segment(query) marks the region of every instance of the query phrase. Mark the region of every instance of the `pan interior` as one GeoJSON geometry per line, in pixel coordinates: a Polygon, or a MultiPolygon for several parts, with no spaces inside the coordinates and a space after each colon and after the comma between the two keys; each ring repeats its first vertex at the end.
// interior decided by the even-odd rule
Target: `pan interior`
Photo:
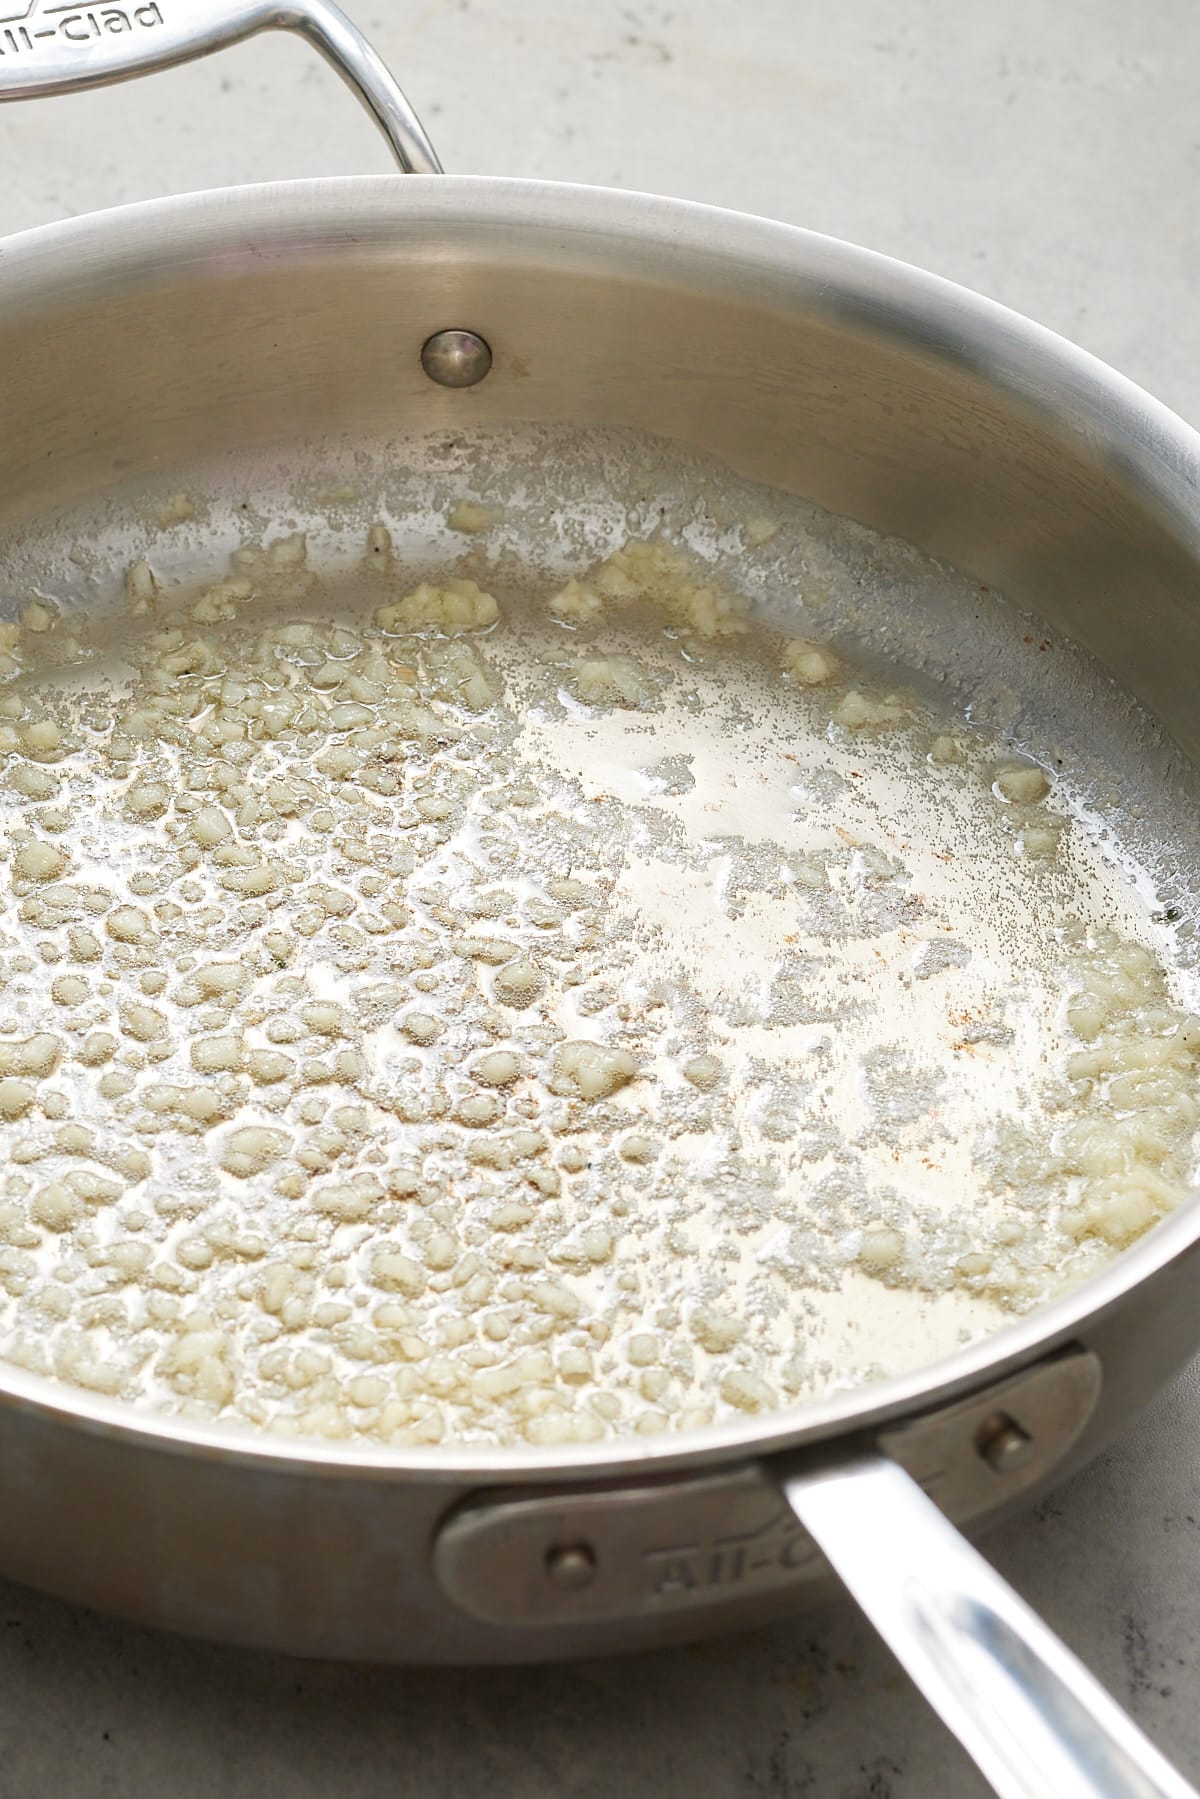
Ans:
{"type": "Polygon", "coordinates": [[[810,1399],[936,1360],[1090,1275],[1180,1196],[1196,1171],[1184,1087],[1191,1077],[1197,810],[1191,772],[1108,675],[1001,597],[917,552],[642,436],[529,427],[313,448],[304,461],[224,460],[10,539],[3,595],[22,626],[6,742],[3,1082],[14,1144],[3,1197],[0,1347],[19,1364],[157,1408],[253,1428],[396,1441],[572,1441],[675,1429],[810,1399]],[[1104,1062],[1110,1029],[1172,1045],[1154,1065],[1104,1062]],[[279,696],[316,709],[320,727],[298,757],[292,725],[263,723],[279,696]],[[200,697],[166,728],[144,717],[153,684],[200,697]],[[496,598],[499,623],[462,588],[463,629],[444,634],[448,579],[496,598]],[[1172,1141],[1130,1200],[1128,1159],[1166,1131],[1172,1141]],[[203,730],[220,716],[237,727],[224,745],[203,730]],[[422,581],[443,597],[402,609],[422,581]]]}

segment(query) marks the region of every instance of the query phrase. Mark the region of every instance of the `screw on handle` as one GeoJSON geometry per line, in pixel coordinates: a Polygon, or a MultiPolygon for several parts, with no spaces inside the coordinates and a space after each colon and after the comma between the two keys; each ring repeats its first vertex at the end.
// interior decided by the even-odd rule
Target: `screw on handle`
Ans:
{"type": "Polygon", "coordinates": [[[333,0],[296,0],[290,5],[268,0],[120,0],[119,4],[81,0],[9,0],[0,16],[0,101],[57,95],[125,80],[205,56],[273,28],[300,34],[326,58],[361,101],[388,141],[402,172],[441,173],[441,164],[414,110],[378,55],[333,0]]]}
{"type": "Polygon", "coordinates": [[[919,1689],[974,1760],[1001,1799],[1199,1799],[1195,1789],[1169,1764],[1080,1662],[968,1543],[903,1469],[878,1454],[866,1454],[819,1471],[784,1475],[781,1485],[791,1508],[919,1689]]]}

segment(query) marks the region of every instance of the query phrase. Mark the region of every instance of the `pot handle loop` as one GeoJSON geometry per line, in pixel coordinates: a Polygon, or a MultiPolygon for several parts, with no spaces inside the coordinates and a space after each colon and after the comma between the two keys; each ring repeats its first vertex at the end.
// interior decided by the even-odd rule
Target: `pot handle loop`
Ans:
{"type": "Polygon", "coordinates": [[[911,1477],[883,1455],[873,1453],[820,1470],[783,1475],[781,1486],[794,1512],[915,1683],[1003,1799],[1197,1799],[1196,1791],[1175,1771],[1090,1673],[957,1531],[911,1477]]]}
{"type": "Polygon", "coordinates": [[[426,174],[441,172],[441,164],[417,116],[386,66],[334,0],[295,0],[289,5],[266,0],[121,0],[120,4],[30,0],[11,2],[0,24],[0,101],[23,99],[106,85],[208,55],[269,29],[291,30],[314,46],[354,91],[388,141],[402,172],[426,174]]]}

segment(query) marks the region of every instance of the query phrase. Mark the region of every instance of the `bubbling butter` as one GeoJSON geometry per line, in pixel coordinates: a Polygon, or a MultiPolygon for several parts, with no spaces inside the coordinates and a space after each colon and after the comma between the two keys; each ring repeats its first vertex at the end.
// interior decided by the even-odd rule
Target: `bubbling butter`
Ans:
{"type": "MultiPolygon", "coordinates": [[[[341,1440],[559,1444],[674,1430],[778,1406],[941,1354],[1083,1278],[1178,1204],[1194,1172],[1200,1030],[1161,955],[1144,904],[1054,771],[815,638],[772,634],[679,543],[634,540],[554,586],[454,573],[412,582],[382,522],[369,532],[361,578],[324,586],[297,535],[239,553],[228,576],[171,601],[147,562],[128,571],[124,620],[92,644],[48,602],[31,603],[4,635],[0,937],[0,1107],[10,1151],[0,1185],[0,1353],[22,1367],[172,1413],[341,1440]],[[116,641],[122,688],[104,672],[116,641]]],[[[472,501],[449,516],[454,532],[485,536],[504,515],[472,501]]],[[[193,502],[176,495],[161,522],[187,520],[193,502]]],[[[759,519],[746,541],[767,544],[777,527],[759,519]]]]}

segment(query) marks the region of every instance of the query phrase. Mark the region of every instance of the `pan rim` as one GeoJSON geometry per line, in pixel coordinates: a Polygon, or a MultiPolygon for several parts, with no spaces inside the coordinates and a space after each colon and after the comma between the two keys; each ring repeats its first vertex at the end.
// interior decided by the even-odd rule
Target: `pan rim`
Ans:
{"type": "MultiPolygon", "coordinates": [[[[676,285],[704,271],[713,292],[752,269],[762,309],[802,302],[813,314],[903,341],[910,351],[970,367],[1005,396],[1037,409],[1099,457],[1115,460],[1183,545],[1200,558],[1200,434],[1134,383],[1056,333],[993,300],[907,263],[819,233],[700,203],[583,185],[485,176],[351,176],[212,190],[127,205],[35,228],[0,241],[0,325],[170,276],[217,278],[258,259],[311,258],[336,250],[385,253],[404,229],[468,231],[493,254],[513,256],[535,236],[541,250],[568,264],[600,266],[611,243],[636,252],[643,278],[676,285]]],[[[403,1450],[270,1435],[239,1424],[204,1424],[143,1410],[0,1362],[0,1408],[152,1450],[307,1477],[509,1483],[572,1481],[688,1471],[733,1457],[762,1457],[886,1423],[981,1387],[1067,1343],[1200,1243],[1200,1194],[1195,1196],[1086,1282],[952,1355],[900,1376],[771,1412],[768,1416],[660,1436],[540,1449],[472,1444],[403,1450]]]]}

